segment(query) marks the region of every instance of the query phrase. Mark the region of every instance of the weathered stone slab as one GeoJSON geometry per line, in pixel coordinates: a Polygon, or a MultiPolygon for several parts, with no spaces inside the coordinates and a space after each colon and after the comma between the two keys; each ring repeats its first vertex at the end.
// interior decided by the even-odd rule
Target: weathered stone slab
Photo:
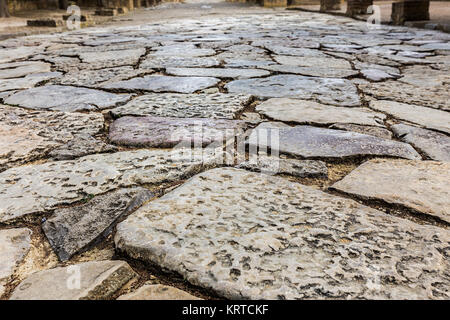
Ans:
{"type": "Polygon", "coordinates": [[[136,48],[138,49],[122,50],[109,51],[99,52],[84,52],[78,53],[81,61],[90,65],[90,69],[94,69],[109,68],[113,67],[129,65],[133,66],[137,64],[141,56],[145,54],[145,48],[136,48]]]}
{"type": "Polygon", "coordinates": [[[170,56],[191,57],[196,57],[211,56],[216,54],[215,50],[208,48],[198,48],[193,44],[189,43],[187,44],[178,44],[160,47],[156,51],[151,54],[154,56],[170,56]]]}
{"type": "Polygon", "coordinates": [[[271,73],[265,70],[251,69],[223,68],[167,68],[166,71],[167,74],[178,76],[200,76],[205,77],[228,78],[234,78],[239,79],[254,78],[267,76],[271,73]]]}
{"type": "Polygon", "coordinates": [[[263,68],[270,65],[274,65],[276,63],[271,60],[267,59],[251,59],[251,57],[244,57],[240,58],[224,58],[225,67],[230,68],[263,68]]]}
{"type": "Polygon", "coordinates": [[[375,110],[387,113],[396,118],[418,124],[427,128],[449,133],[450,133],[450,114],[447,112],[433,109],[416,105],[401,103],[393,101],[381,100],[375,100],[370,102],[369,107],[375,110]]]}
{"type": "Polygon", "coordinates": [[[392,132],[387,129],[380,127],[351,124],[345,124],[340,123],[332,125],[328,128],[333,129],[339,129],[341,130],[352,131],[364,134],[375,136],[384,139],[392,139],[393,134],[392,133],[392,132]]]}
{"type": "Polygon", "coordinates": [[[247,126],[246,122],[238,120],[206,119],[202,118],[191,118],[187,119],[177,118],[149,117],[133,117],[125,116],[114,121],[110,126],[109,139],[114,144],[139,147],[155,147],[170,148],[176,146],[181,143],[186,144],[192,143],[204,147],[214,142],[226,140],[242,135],[247,126]]]}
{"type": "Polygon", "coordinates": [[[86,249],[90,245],[100,240],[108,235],[119,219],[126,216],[138,208],[144,203],[152,198],[153,194],[145,188],[132,188],[130,189],[121,189],[102,195],[97,196],[86,203],[78,206],[59,209],[55,210],[54,214],[42,224],[42,228],[53,249],[61,261],[67,261],[75,254],[86,249]]]}
{"type": "Polygon", "coordinates": [[[44,109],[68,112],[87,110],[99,110],[114,107],[127,102],[132,96],[128,94],[119,95],[98,90],[69,86],[47,85],[18,92],[4,99],[4,103],[32,109],[44,109]]]}
{"type": "Polygon", "coordinates": [[[211,67],[220,65],[220,60],[214,57],[189,57],[161,56],[157,56],[149,55],[140,64],[139,68],[144,70],[149,69],[157,68],[178,67],[211,67]]]}
{"type": "Polygon", "coordinates": [[[238,93],[255,95],[261,97],[265,97],[269,98],[276,97],[289,97],[310,100],[317,100],[322,103],[326,104],[342,106],[360,106],[360,100],[355,86],[350,81],[342,79],[324,78],[317,78],[301,76],[287,75],[278,75],[260,79],[256,79],[236,80],[229,83],[224,87],[231,93],[238,93]]]}
{"type": "Polygon", "coordinates": [[[283,73],[303,75],[306,76],[324,77],[339,78],[345,78],[358,75],[360,73],[356,70],[337,68],[327,68],[315,67],[313,68],[309,67],[305,67],[290,65],[278,65],[273,64],[269,65],[260,67],[267,70],[283,73]]]}
{"type": "Polygon", "coordinates": [[[267,126],[263,127],[260,125],[254,129],[249,138],[248,145],[252,146],[267,147],[278,150],[281,153],[289,154],[306,158],[343,158],[374,155],[381,156],[399,157],[409,159],[421,159],[420,155],[408,144],[395,141],[382,139],[369,135],[339,130],[328,129],[309,126],[297,126],[289,128],[278,128],[274,130],[267,126]],[[274,134],[278,134],[279,138],[275,138],[274,134]]]}
{"type": "Polygon", "coordinates": [[[103,86],[104,88],[126,90],[139,90],[157,92],[167,92],[188,93],[192,93],[196,91],[214,86],[221,80],[211,77],[179,77],[155,75],[153,76],[147,76],[139,78],[134,78],[134,79],[109,83],[103,86]]]}
{"type": "Polygon", "coordinates": [[[24,45],[19,46],[15,45],[17,46],[10,48],[12,47],[2,48],[0,50],[0,63],[5,63],[14,60],[28,57],[34,54],[40,50],[41,50],[45,49],[43,47],[23,46],[24,45]]]}
{"type": "Polygon", "coordinates": [[[174,287],[158,284],[154,285],[145,285],[141,287],[134,292],[120,296],[117,300],[203,300],[181,290],[174,287]]]}
{"type": "Polygon", "coordinates": [[[30,74],[23,78],[4,79],[0,79],[0,92],[5,91],[25,89],[31,88],[40,83],[46,81],[60,77],[63,74],[59,72],[46,72],[44,73],[34,73],[30,74]]]}
{"type": "Polygon", "coordinates": [[[450,163],[446,162],[420,161],[390,160],[375,159],[367,162],[358,167],[343,179],[332,186],[333,188],[343,192],[352,194],[365,199],[376,199],[385,201],[389,203],[399,204],[418,211],[422,213],[438,217],[445,221],[450,222],[450,196],[448,186],[448,181],[450,181],[450,163]]]}
{"type": "Polygon", "coordinates": [[[337,69],[351,69],[351,66],[349,62],[343,59],[338,59],[330,57],[323,57],[307,56],[297,57],[289,56],[275,55],[274,60],[281,64],[288,65],[303,67],[316,68],[320,68],[320,67],[324,68],[337,69]]]}
{"type": "Polygon", "coordinates": [[[1,258],[0,263],[0,296],[2,296],[4,292],[4,286],[13,274],[16,268],[23,260],[30,249],[31,245],[31,231],[26,228],[19,228],[17,229],[12,229],[0,230],[0,254],[1,258]]]}
{"type": "Polygon", "coordinates": [[[39,73],[50,72],[50,64],[38,61],[27,61],[23,62],[19,62],[2,64],[0,66],[0,79],[17,78],[23,77],[33,73],[39,73]]]}
{"type": "Polygon", "coordinates": [[[411,299],[448,298],[449,286],[447,270],[450,264],[444,253],[450,239],[448,230],[432,226],[422,226],[407,220],[391,216],[348,199],[335,196],[282,178],[230,168],[220,168],[201,173],[169,193],[143,207],[118,225],[115,241],[118,248],[133,257],[179,273],[192,284],[212,289],[222,296],[232,299],[300,299],[305,298],[352,299],[411,299]]]}
{"type": "Polygon", "coordinates": [[[0,173],[0,223],[21,217],[28,214],[44,212],[54,209],[61,205],[73,203],[87,198],[91,195],[98,195],[122,187],[129,187],[144,184],[158,185],[163,182],[177,181],[196,173],[212,164],[192,149],[193,160],[181,158],[182,154],[169,150],[142,150],[93,155],[87,156],[69,161],[59,161],[13,168],[0,173]]]}
{"type": "Polygon", "coordinates": [[[444,70],[436,70],[431,68],[427,66],[419,65],[415,65],[413,66],[408,66],[402,69],[402,77],[398,81],[423,88],[431,88],[448,87],[448,83],[450,82],[450,76],[448,72],[444,70]]]}
{"type": "Polygon", "coordinates": [[[226,94],[222,93],[200,94],[155,93],[153,94],[146,94],[132,100],[124,106],[120,106],[111,110],[112,114],[117,117],[127,115],[136,115],[141,116],[146,115],[164,117],[195,118],[234,119],[239,111],[243,110],[246,105],[250,102],[251,96],[238,94],[226,94]]]}
{"type": "Polygon", "coordinates": [[[383,113],[376,113],[367,108],[352,108],[336,107],[315,102],[297,99],[281,98],[273,98],[263,102],[256,107],[256,111],[261,113],[270,118],[281,121],[302,123],[305,124],[323,124],[346,123],[376,126],[384,126],[383,121],[386,117],[383,113]]]}
{"type": "Polygon", "coordinates": [[[138,276],[125,261],[92,261],[66,267],[61,267],[37,272],[32,274],[20,283],[18,287],[13,291],[10,300],[102,300],[109,299],[120,289],[129,282],[138,276]],[[78,283],[75,279],[78,273],[80,275],[78,283]]]}
{"type": "Polygon", "coordinates": [[[410,144],[425,154],[433,160],[450,162],[450,137],[444,134],[429,130],[403,124],[397,124],[390,127],[393,131],[401,140],[410,144]]]}

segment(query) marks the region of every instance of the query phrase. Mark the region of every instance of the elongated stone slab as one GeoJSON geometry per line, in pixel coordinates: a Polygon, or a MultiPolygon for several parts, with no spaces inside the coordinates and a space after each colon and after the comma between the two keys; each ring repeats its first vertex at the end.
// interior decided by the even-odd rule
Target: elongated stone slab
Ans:
{"type": "Polygon", "coordinates": [[[132,97],[127,94],[120,95],[97,90],[69,86],[47,85],[18,92],[8,97],[4,101],[6,104],[15,105],[31,109],[44,109],[68,112],[87,110],[97,110],[109,108],[125,103],[132,97]]]}
{"type": "Polygon", "coordinates": [[[203,147],[207,146],[211,143],[231,139],[242,134],[247,126],[246,122],[238,120],[230,120],[195,118],[184,119],[178,118],[148,117],[132,117],[126,116],[118,119],[113,122],[110,127],[109,138],[112,143],[122,145],[140,147],[138,146],[168,148],[173,147],[181,143],[189,145],[192,143],[203,147]]]}
{"type": "Polygon", "coordinates": [[[150,184],[157,185],[163,182],[177,181],[198,172],[209,165],[208,160],[197,155],[197,150],[192,150],[193,160],[180,158],[176,150],[146,150],[130,151],[86,156],[75,160],[59,161],[13,168],[0,173],[0,223],[29,214],[43,212],[54,209],[63,204],[68,204],[85,199],[92,195],[98,195],[117,188],[135,186],[141,184],[150,184]]]}
{"type": "Polygon", "coordinates": [[[392,133],[392,132],[387,129],[380,127],[370,126],[351,124],[345,124],[339,123],[337,124],[332,125],[328,128],[332,129],[336,129],[348,131],[352,131],[364,134],[370,135],[384,139],[392,139],[393,134],[392,133]]]}
{"type": "Polygon", "coordinates": [[[0,64],[0,79],[17,78],[23,77],[33,73],[39,73],[50,72],[50,64],[39,61],[28,61],[24,62],[20,62],[12,63],[0,64]]]}
{"type": "Polygon", "coordinates": [[[55,210],[53,216],[45,221],[41,226],[52,247],[61,261],[69,260],[73,255],[89,246],[107,236],[120,218],[125,216],[137,209],[145,202],[152,198],[153,194],[145,188],[132,188],[130,189],[122,189],[103,195],[96,196],[91,200],[86,203],[79,206],[59,209],[55,210]]]}
{"type": "Polygon", "coordinates": [[[294,122],[306,124],[321,124],[350,123],[364,125],[379,126],[383,126],[383,120],[387,117],[381,113],[376,113],[366,108],[347,108],[330,106],[311,101],[297,99],[281,98],[273,98],[263,102],[256,107],[257,111],[275,120],[290,122],[294,122]]]}
{"type": "Polygon", "coordinates": [[[256,78],[270,75],[270,72],[265,70],[251,69],[225,68],[167,68],[166,71],[167,74],[178,76],[200,76],[205,77],[228,78],[244,79],[249,78],[256,78]]]}
{"type": "Polygon", "coordinates": [[[145,54],[145,48],[137,48],[139,49],[120,50],[101,52],[83,52],[78,54],[81,60],[89,65],[91,69],[95,69],[108,68],[127,65],[131,65],[133,66],[137,64],[141,56],[145,54]]]}
{"type": "Polygon", "coordinates": [[[118,225],[115,240],[116,246],[130,256],[179,273],[192,284],[213,290],[229,299],[300,299],[305,298],[352,299],[413,299],[448,298],[450,286],[447,272],[449,262],[444,253],[449,244],[450,234],[448,230],[432,226],[422,226],[407,220],[391,216],[348,199],[335,196],[282,178],[230,168],[220,168],[201,173],[169,193],[141,208],[118,225]]]}
{"type": "Polygon", "coordinates": [[[391,203],[403,205],[423,213],[438,217],[445,221],[450,222],[450,193],[448,187],[448,181],[450,181],[450,163],[446,162],[391,160],[376,159],[367,162],[358,167],[343,179],[332,186],[333,188],[343,192],[349,193],[365,199],[378,199],[391,203]]]}
{"type": "Polygon", "coordinates": [[[167,92],[188,93],[192,93],[196,91],[214,86],[219,82],[219,79],[210,77],[183,77],[161,76],[156,75],[154,76],[147,76],[140,78],[136,78],[129,80],[115,82],[106,84],[102,87],[109,89],[134,90],[139,90],[155,92],[167,92]]]}
{"type": "Polygon", "coordinates": [[[369,106],[374,110],[384,112],[389,114],[396,118],[414,123],[430,129],[434,129],[443,132],[450,133],[450,113],[443,111],[420,106],[384,100],[375,100],[370,102],[369,106]]]}
{"type": "Polygon", "coordinates": [[[244,109],[246,105],[250,102],[251,96],[247,95],[215,93],[209,94],[199,94],[155,93],[151,93],[136,98],[125,105],[115,108],[110,112],[116,117],[130,115],[144,116],[144,115],[164,117],[193,118],[235,119],[238,112],[244,109]]]}
{"type": "Polygon", "coordinates": [[[137,275],[125,261],[92,261],[66,267],[61,267],[37,272],[32,274],[20,283],[18,287],[12,293],[10,300],[101,300],[110,299],[116,292],[133,279],[137,278],[137,275]]]}
{"type": "Polygon", "coordinates": [[[283,98],[285,97],[298,98],[308,100],[313,100],[317,99],[321,103],[340,106],[360,106],[360,100],[355,86],[349,81],[344,79],[322,78],[318,78],[289,75],[278,75],[260,79],[254,79],[236,80],[229,83],[224,87],[231,93],[236,93],[249,94],[265,98],[279,97],[283,98]]]}
{"type": "Polygon", "coordinates": [[[337,68],[329,68],[321,67],[323,68],[317,67],[315,68],[298,66],[288,65],[280,64],[282,65],[275,65],[271,64],[266,66],[261,66],[262,69],[264,69],[281,73],[292,74],[296,74],[306,76],[322,77],[339,78],[345,78],[358,75],[360,73],[356,70],[337,68]]]}
{"type": "Polygon", "coordinates": [[[134,292],[120,296],[117,300],[203,300],[181,290],[174,287],[158,284],[154,285],[145,285],[140,288],[134,292]]]}
{"type": "Polygon", "coordinates": [[[139,67],[142,70],[157,68],[180,67],[211,67],[220,65],[220,60],[214,57],[193,57],[171,56],[157,56],[149,55],[142,62],[139,67]]]}
{"type": "Polygon", "coordinates": [[[310,126],[297,126],[289,128],[272,128],[266,125],[260,125],[251,132],[247,144],[251,147],[268,148],[277,150],[281,153],[289,154],[306,158],[343,158],[374,155],[381,156],[399,157],[409,159],[421,159],[420,155],[408,144],[390,140],[381,139],[374,136],[352,132],[314,127],[310,126]]]}
{"type": "Polygon", "coordinates": [[[422,128],[401,124],[390,126],[394,133],[403,141],[409,143],[432,159],[434,160],[450,162],[450,137],[444,134],[422,128]]]}
{"type": "Polygon", "coordinates": [[[15,90],[26,89],[32,88],[41,82],[46,81],[60,77],[63,74],[60,72],[45,72],[43,73],[34,73],[30,74],[23,78],[0,79],[0,92],[7,91],[15,90]]]}

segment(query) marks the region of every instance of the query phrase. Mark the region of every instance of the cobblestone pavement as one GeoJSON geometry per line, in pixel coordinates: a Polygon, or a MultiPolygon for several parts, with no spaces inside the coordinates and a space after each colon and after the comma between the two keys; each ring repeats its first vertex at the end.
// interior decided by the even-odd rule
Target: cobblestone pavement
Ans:
{"type": "MultiPolygon", "coordinates": [[[[284,299],[313,298],[450,299],[450,189],[450,101],[450,36],[440,32],[389,26],[368,30],[365,23],[347,18],[311,13],[253,8],[249,14],[238,4],[228,4],[230,16],[209,14],[138,25],[114,26],[5,40],[0,45],[0,288],[2,299],[140,299],[255,298],[284,299]]],[[[217,3],[190,3],[189,9],[213,6],[217,3]]]]}

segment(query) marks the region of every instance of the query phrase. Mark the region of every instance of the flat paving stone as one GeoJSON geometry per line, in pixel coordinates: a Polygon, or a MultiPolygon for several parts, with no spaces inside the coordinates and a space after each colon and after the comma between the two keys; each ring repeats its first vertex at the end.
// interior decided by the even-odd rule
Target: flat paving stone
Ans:
{"type": "Polygon", "coordinates": [[[417,149],[428,156],[431,159],[441,161],[450,162],[450,137],[444,134],[429,130],[404,124],[398,124],[391,126],[391,130],[403,141],[410,144],[417,149]]]}
{"type": "Polygon", "coordinates": [[[50,64],[38,61],[27,61],[23,62],[9,63],[4,64],[0,64],[0,79],[17,78],[23,77],[33,73],[39,73],[50,72],[50,64]]]}
{"type": "Polygon", "coordinates": [[[182,144],[192,144],[205,147],[214,142],[232,139],[243,134],[247,126],[246,122],[238,120],[208,119],[200,118],[194,118],[184,119],[180,118],[146,117],[133,117],[125,116],[116,120],[111,124],[109,134],[109,139],[112,143],[120,145],[139,147],[155,147],[170,148],[182,144]]]}
{"type": "Polygon", "coordinates": [[[97,69],[115,67],[120,66],[129,65],[133,66],[137,64],[141,56],[143,56],[146,52],[145,48],[137,48],[139,49],[121,50],[109,51],[98,53],[100,52],[83,52],[79,54],[81,61],[90,65],[90,69],[97,69]]]}
{"type": "Polygon", "coordinates": [[[201,173],[169,193],[141,208],[118,225],[115,240],[117,248],[130,256],[178,273],[194,285],[213,290],[222,296],[232,299],[305,299],[311,298],[346,299],[414,299],[447,298],[449,290],[448,273],[449,262],[444,253],[450,239],[448,230],[432,226],[422,226],[407,220],[391,216],[348,199],[335,196],[282,178],[230,168],[220,168],[201,173]],[[390,278],[389,284],[383,282],[384,278],[390,278]]]}
{"type": "Polygon", "coordinates": [[[420,161],[392,160],[377,159],[366,162],[354,170],[343,179],[333,185],[332,188],[365,199],[375,199],[385,201],[389,203],[402,205],[422,213],[437,217],[447,222],[450,222],[450,193],[448,189],[448,181],[450,181],[450,163],[446,162],[420,161]]]}
{"type": "Polygon", "coordinates": [[[329,127],[331,129],[336,129],[356,132],[364,134],[370,135],[381,138],[382,139],[392,139],[393,135],[392,132],[387,129],[381,127],[369,126],[353,124],[349,124],[337,123],[339,124],[334,124],[329,127]]]}
{"type": "Polygon", "coordinates": [[[45,72],[43,73],[33,73],[26,76],[22,78],[4,79],[0,79],[0,92],[6,91],[26,89],[32,88],[38,84],[49,80],[55,79],[63,75],[61,72],[45,72]]]}
{"type": "Polygon", "coordinates": [[[159,47],[155,52],[151,52],[153,56],[175,56],[192,57],[196,57],[211,56],[216,54],[215,50],[208,48],[198,48],[192,44],[178,44],[174,45],[159,47]]]}
{"type": "Polygon", "coordinates": [[[272,64],[265,66],[260,67],[264,69],[281,73],[291,74],[295,74],[307,76],[321,77],[342,78],[347,78],[352,76],[356,76],[360,73],[356,70],[349,69],[329,68],[322,68],[318,67],[316,68],[304,67],[289,65],[285,65],[272,64]]]}
{"type": "Polygon", "coordinates": [[[91,261],[65,267],[61,267],[37,272],[30,275],[18,285],[11,295],[10,300],[102,300],[111,299],[114,294],[129,282],[138,276],[125,261],[91,261]]]}
{"type": "Polygon", "coordinates": [[[234,119],[240,111],[244,109],[251,99],[250,95],[215,93],[185,94],[168,93],[152,93],[143,95],[132,100],[125,105],[115,108],[111,110],[112,115],[116,117],[128,115],[143,116],[145,115],[163,117],[194,118],[234,119]]]}
{"type": "Polygon", "coordinates": [[[200,76],[205,77],[228,78],[241,79],[262,77],[270,75],[270,72],[265,70],[251,69],[223,68],[167,68],[166,71],[167,74],[178,76],[200,76]]]}
{"type": "Polygon", "coordinates": [[[90,155],[74,160],[50,162],[8,169],[0,174],[0,222],[12,220],[33,213],[41,213],[55,209],[60,205],[73,203],[87,198],[91,195],[98,195],[122,187],[129,187],[143,184],[158,185],[164,182],[178,181],[183,178],[190,176],[211,165],[210,159],[202,158],[195,149],[191,151],[194,159],[184,159],[176,151],[166,150],[146,150],[128,151],[106,154],[90,155]]]}
{"type": "Polygon", "coordinates": [[[158,92],[194,93],[193,92],[214,86],[221,80],[211,77],[180,77],[153,75],[140,78],[136,78],[128,80],[115,82],[107,84],[101,87],[108,89],[133,90],[138,90],[158,92]]]}
{"type": "Polygon", "coordinates": [[[17,228],[15,229],[10,229],[0,230],[0,253],[1,257],[0,266],[0,296],[4,295],[5,285],[13,274],[15,270],[24,259],[31,247],[31,230],[24,228],[17,228]]]}
{"type": "Polygon", "coordinates": [[[86,249],[91,245],[101,240],[111,233],[112,229],[119,220],[132,212],[154,196],[151,192],[143,188],[132,188],[128,189],[121,189],[103,195],[99,195],[79,206],[64,208],[55,210],[54,214],[42,224],[42,228],[53,249],[61,261],[67,261],[75,254],[86,249]]]}
{"type": "Polygon", "coordinates": [[[91,110],[100,110],[117,106],[125,103],[132,98],[130,94],[115,94],[98,90],[70,86],[48,85],[18,92],[4,99],[5,104],[13,105],[33,109],[43,109],[68,112],[91,110]]]}
{"type": "Polygon", "coordinates": [[[149,55],[142,61],[139,67],[142,70],[157,68],[180,67],[212,67],[220,65],[220,60],[214,57],[193,57],[171,56],[157,56],[149,55]]]}
{"type": "Polygon", "coordinates": [[[181,290],[174,287],[169,286],[160,284],[155,284],[153,285],[145,285],[141,287],[135,291],[121,296],[116,299],[118,300],[203,300],[181,290]]]}
{"type": "Polygon", "coordinates": [[[423,126],[429,129],[432,129],[448,133],[450,133],[450,114],[447,112],[417,105],[408,104],[385,100],[374,100],[376,101],[371,101],[369,105],[371,109],[389,114],[393,117],[423,126]]]}
{"type": "Polygon", "coordinates": [[[229,83],[224,87],[231,93],[237,93],[254,95],[262,98],[283,97],[287,97],[298,98],[308,100],[317,100],[322,103],[327,104],[341,106],[360,106],[360,100],[355,86],[350,81],[343,79],[323,78],[319,78],[289,75],[278,75],[260,79],[256,79],[236,80],[229,83]]]}
{"type": "Polygon", "coordinates": [[[273,98],[263,102],[255,107],[257,111],[272,119],[280,121],[301,123],[306,124],[323,124],[346,123],[384,127],[383,120],[387,117],[381,113],[376,113],[367,108],[351,108],[337,107],[306,100],[283,98],[273,98]]]}
{"type": "Polygon", "coordinates": [[[381,139],[377,137],[360,133],[307,126],[299,126],[284,128],[270,128],[270,125],[262,126],[260,125],[253,130],[248,139],[247,143],[250,147],[269,148],[277,150],[283,154],[288,154],[305,158],[319,158],[340,159],[352,157],[369,156],[384,156],[397,157],[409,159],[421,159],[420,155],[408,144],[390,140],[381,139]]]}

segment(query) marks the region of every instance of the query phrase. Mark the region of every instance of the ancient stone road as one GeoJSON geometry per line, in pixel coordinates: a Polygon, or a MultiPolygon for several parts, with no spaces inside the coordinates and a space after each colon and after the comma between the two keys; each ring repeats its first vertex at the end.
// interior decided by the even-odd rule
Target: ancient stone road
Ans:
{"type": "Polygon", "coordinates": [[[0,43],[0,296],[6,299],[96,299],[209,298],[198,287],[225,298],[283,299],[314,298],[450,299],[450,163],[450,36],[441,32],[389,26],[368,30],[365,23],[342,17],[294,11],[255,9],[250,14],[237,5],[229,5],[231,15],[207,15],[139,25],[115,26],[5,40],[0,43]],[[172,288],[163,273],[149,275],[149,271],[132,268],[137,260],[180,275],[185,281],[172,288]],[[75,266],[82,276],[80,289],[67,288],[67,277],[75,266]],[[251,152],[260,149],[259,157],[251,152]]]}

